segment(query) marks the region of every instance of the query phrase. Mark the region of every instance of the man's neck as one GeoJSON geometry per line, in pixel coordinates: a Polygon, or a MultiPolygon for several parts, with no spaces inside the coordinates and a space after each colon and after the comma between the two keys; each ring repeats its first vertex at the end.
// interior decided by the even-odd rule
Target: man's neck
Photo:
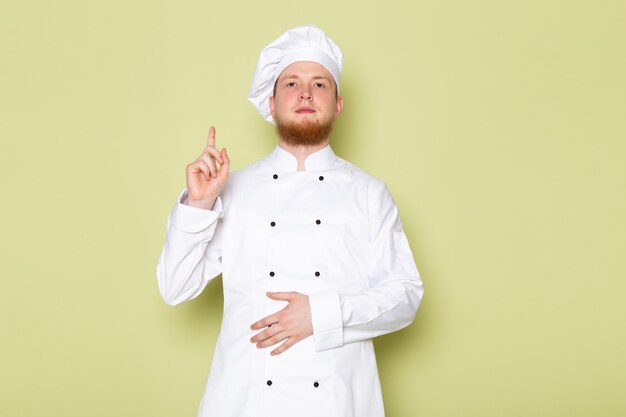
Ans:
{"type": "Polygon", "coordinates": [[[315,145],[292,145],[285,143],[281,138],[279,141],[279,146],[286,151],[293,155],[296,159],[298,164],[297,171],[305,171],[305,161],[308,156],[324,148],[329,144],[329,140],[325,139],[324,141],[319,144],[315,145]]]}

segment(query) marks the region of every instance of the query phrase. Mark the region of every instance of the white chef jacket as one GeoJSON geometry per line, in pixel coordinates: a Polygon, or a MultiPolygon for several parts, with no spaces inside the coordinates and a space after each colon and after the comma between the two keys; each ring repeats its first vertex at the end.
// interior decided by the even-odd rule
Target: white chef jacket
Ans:
{"type": "Polygon", "coordinates": [[[157,267],[159,289],[166,304],[174,305],[190,300],[199,295],[209,281],[221,273],[223,281],[224,303],[222,327],[217,341],[209,377],[199,409],[199,417],[383,417],[384,410],[372,338],[405,327],[412,322],[423,296],[423,285],[401,224],[396,205],[385,184],[335,155],[329,145],[305,159],[305,171],[297,171],[297,159],[278,145],[269,156],[241,170],[232,172],[225,187],[211,211],[185,205],[186,191],[182,192],[168,219],[166,239],[157,267]],[[249,329],[252,323],[283,308],[288,302],[272,300],[266,296],[266,291],[295,291],[309,295],[314,334],[279,355],[271,356],[269,352],[279,345],[259,350],[249,339],[260,331],[249,329]]]}

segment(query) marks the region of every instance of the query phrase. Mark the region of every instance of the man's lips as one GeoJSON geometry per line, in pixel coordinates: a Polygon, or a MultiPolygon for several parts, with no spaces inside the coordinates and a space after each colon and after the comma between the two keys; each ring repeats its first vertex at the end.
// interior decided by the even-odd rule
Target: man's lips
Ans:
{"type": "Polygon", "coordinates": [[[300,108],[296,110],[296,113],[302,114],[303,113],[315,113],[315,110],[314,110],[310,108],[300,108]]]}

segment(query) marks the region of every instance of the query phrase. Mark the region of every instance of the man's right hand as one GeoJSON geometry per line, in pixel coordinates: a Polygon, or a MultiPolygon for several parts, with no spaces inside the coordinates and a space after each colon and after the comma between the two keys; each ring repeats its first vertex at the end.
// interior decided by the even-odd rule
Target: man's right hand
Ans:
{"type": "Polygon", "coordinates": [[[187,204],[191,206],[210,210],[227,182],[229,171],[229,163],[230,161],[225,148],[219,152],[215,146],[215,128],[211,127],[209,132],[207,146],[199,157],[193,162],[186,166],[186,177],[188,197],[187,204]],[[217,168],[216,161],[221,165],[217,168]]]}

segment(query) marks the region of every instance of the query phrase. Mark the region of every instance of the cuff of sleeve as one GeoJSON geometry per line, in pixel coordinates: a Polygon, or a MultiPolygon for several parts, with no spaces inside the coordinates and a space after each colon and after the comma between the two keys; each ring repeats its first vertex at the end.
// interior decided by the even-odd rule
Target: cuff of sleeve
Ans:
{"type": "Polygon", "coordinates": [[[316,351],[321,351],[338,347],[343,346],[343,325],[340,300],[338,291],[333,290],[323,292],[309,295],[309,301],[311,312],[314,339],[316,351]]]}
{"type": "Polygon", "coordinates": [[[186,204],[187,198],[187,190],[183,190],[179,196],[176,204],[172,212],[172,223],[175,228],[190,233],[197,233],[203,231],[216,224],[218,219],[223,213],[222,203],[220,197],[217,198],[212,210],[208,210],[190,206],[186,204]]]}

